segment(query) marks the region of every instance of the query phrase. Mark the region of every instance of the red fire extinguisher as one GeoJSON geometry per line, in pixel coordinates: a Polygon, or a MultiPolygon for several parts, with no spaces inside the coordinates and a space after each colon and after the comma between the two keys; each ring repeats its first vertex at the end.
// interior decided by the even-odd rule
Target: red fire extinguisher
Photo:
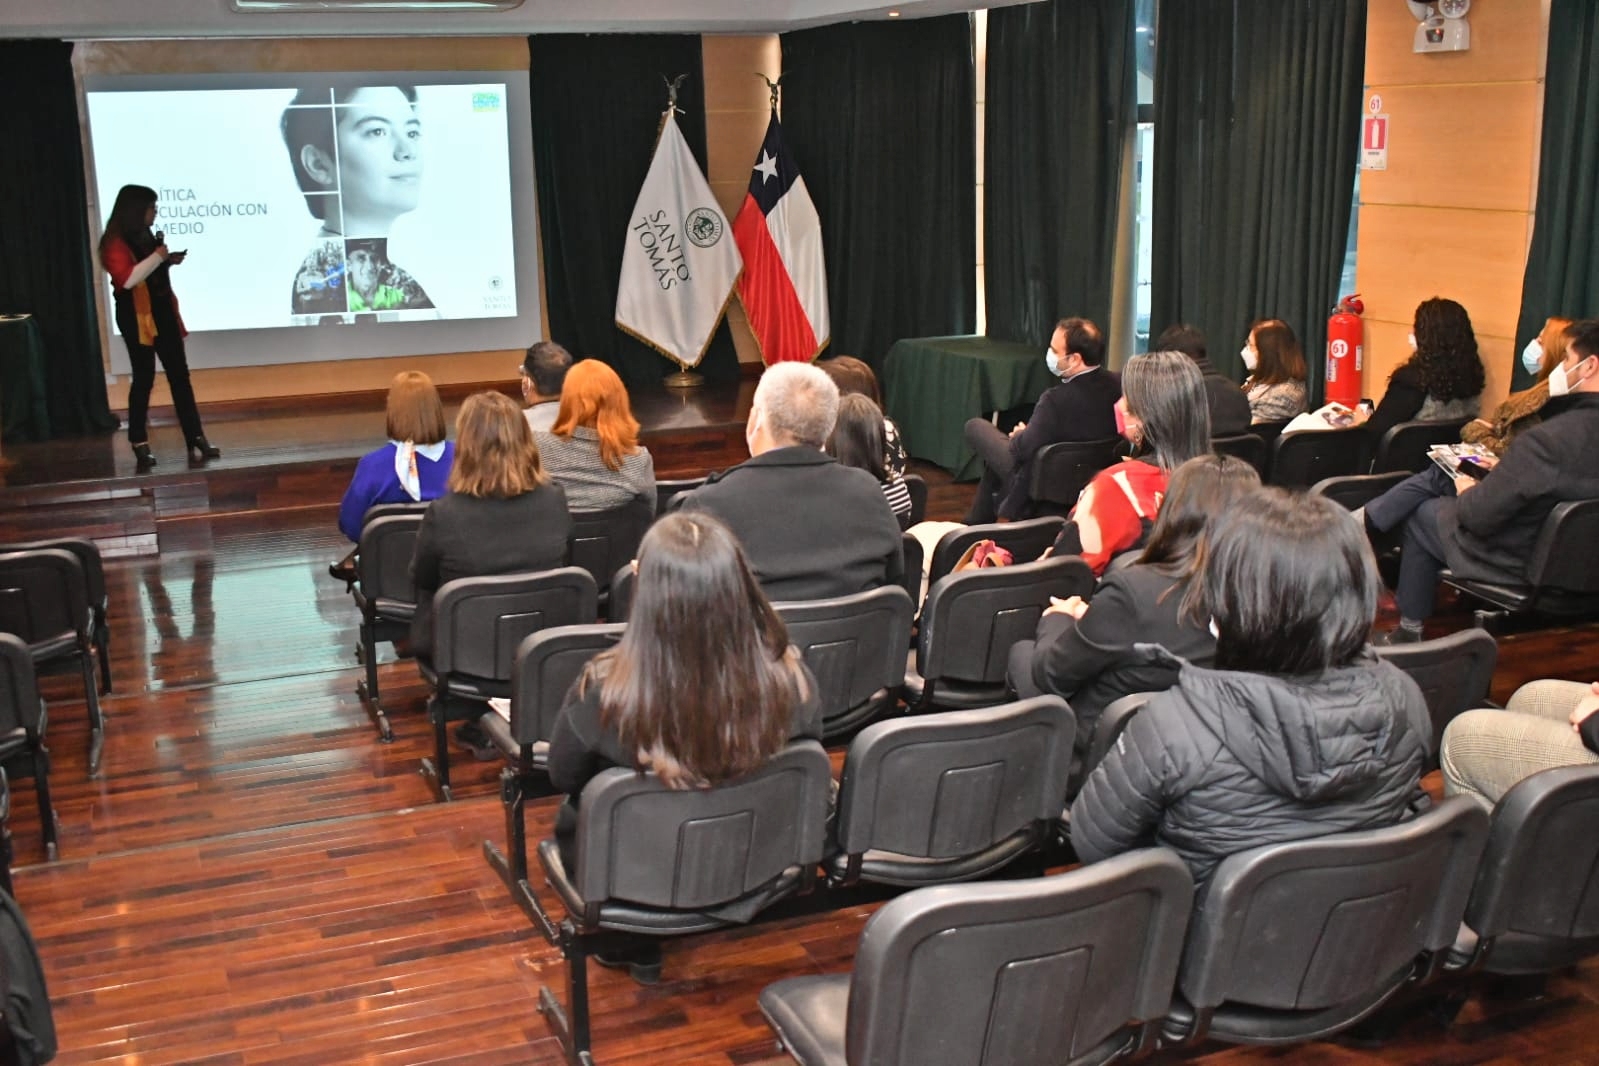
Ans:
{"type": "Polygon", "coordinates": [[[1327,401],[1340,403],[1353,409],[1361,400],[1363,359],[1363,303],[1356,293],[1340,300],[1327,325],[1326,377],[1325,397],[1327,401]]]}

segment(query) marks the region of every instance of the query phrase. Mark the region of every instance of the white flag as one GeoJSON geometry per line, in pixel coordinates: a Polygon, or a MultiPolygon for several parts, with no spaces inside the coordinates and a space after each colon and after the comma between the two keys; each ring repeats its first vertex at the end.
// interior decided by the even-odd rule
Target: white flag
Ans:
{"type": "Polygon", "coordinates": [[[656,150],[628,225],[614,319],[620,328],[686,366],[698,364],[725,309],[744,264],[727,221],[669,109],[657,142],[656,150]]]}

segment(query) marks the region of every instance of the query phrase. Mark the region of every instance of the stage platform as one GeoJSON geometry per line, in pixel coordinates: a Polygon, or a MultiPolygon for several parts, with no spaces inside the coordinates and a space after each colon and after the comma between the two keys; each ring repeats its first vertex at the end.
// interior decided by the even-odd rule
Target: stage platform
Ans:
{"type": "MultiPolygon", "coordinates": [[[[159,523],[183,518],[308,508],[336,509],[359,458],[385,440],[382,393],[201,405],[208,436],[224,453],[206,465],[190,465],[170,409],[152,411],[150,437],[159,464],[150,472],[137,473],[125,433],[7,446],[0,481],[0,544],[70,534],[95,539],[106,557],[160,554],[159,523]]],[[[747,457],[743,431],[755,384],[752,380],[677,390],[660,387],[632,391],[633,407],[659,478],[693,477],[735,464],[747,457]]],[[[463,397],[476,388],[444,388],[450,420],[463,397]]]]}

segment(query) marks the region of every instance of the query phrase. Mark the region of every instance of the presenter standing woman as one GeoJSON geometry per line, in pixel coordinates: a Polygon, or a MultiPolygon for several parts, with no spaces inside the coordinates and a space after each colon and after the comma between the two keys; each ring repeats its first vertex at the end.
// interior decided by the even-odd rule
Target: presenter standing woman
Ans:
{"type": "Polygon", "coordinates": [[[158,356],[163,366],[192,463],[218,457],[221,451],[206,440],[189,378],[184,341],[184,329],[169,277],[170,267],[184,262],[185,252],[169,252],[159,231],[151,232],[156,215],[157,194],[152,188],[126,184],[119,191],[99,245],[100,260],[112,278],[115,320],[127,346],[132,370],[128,419],[129,440],[140,472],[156,465],[147,437],[147,412],[158,356]]]}

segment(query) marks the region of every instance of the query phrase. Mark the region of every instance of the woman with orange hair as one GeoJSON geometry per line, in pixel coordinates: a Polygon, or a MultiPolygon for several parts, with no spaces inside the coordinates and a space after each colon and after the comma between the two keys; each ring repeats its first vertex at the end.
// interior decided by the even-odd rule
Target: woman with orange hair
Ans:
{"type": "Polygon", "coordinates": [[[573,511],[609,510],[636,498],[655,506],[655,477],[652,456],[639,442],[639,424],[632,415],[627,392],[616,372],[603,362],[587,358],[573,365],[566,377],[554,426],[548,431],[535,431],[534,437],[548,474],[565,489],[568,504],[573,511]]]}

